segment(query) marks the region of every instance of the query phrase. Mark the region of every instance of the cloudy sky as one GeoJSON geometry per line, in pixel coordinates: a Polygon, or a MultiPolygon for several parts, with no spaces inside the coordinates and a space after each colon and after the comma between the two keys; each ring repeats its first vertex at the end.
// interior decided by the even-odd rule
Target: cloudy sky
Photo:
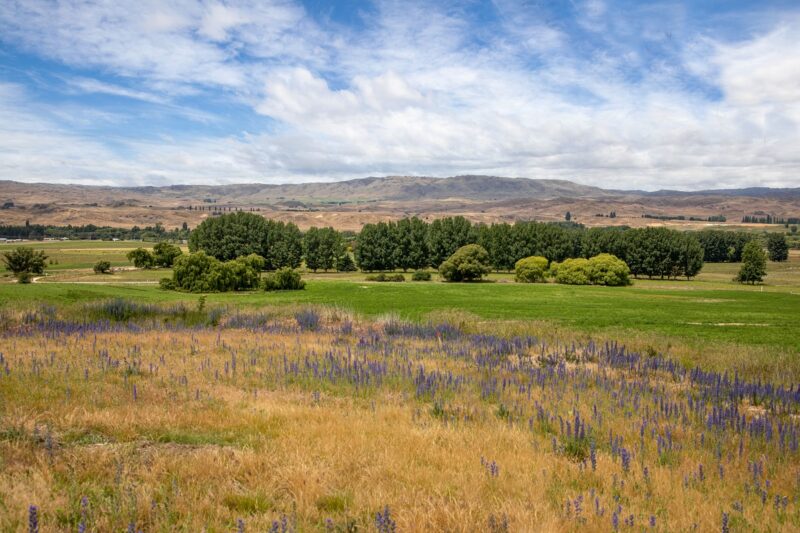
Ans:
{"type": "Polygon", "coordinates": [[[142,184],[323,181],[396,174],[444,176],[471,173],[565,179],[606,187],[632,189],[800,186],[800,2],[794,0],[659,2],[592,0],[382,2],[307,0],[199,1],[119,0],[73,1],[1,0],[0,5],[0,179],[96,184],[142,184]]]}

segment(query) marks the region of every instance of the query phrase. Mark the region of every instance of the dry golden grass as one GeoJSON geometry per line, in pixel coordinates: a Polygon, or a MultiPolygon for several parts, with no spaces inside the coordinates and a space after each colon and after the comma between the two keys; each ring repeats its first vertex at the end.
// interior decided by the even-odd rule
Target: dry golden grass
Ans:
{"type": "MultiPolygon", "coordinates": [[[[0,530],[26,531],[30,505],[38,506],[40,531],[75,531],[83,522],[89,531],[122,531],[132,523],[141,531],[232,531],[241,518],[247,531],[266,531],[285,516],[290,530],[375,531],[375,515],[388,505],[398,531],[492,531],[548,531],[609,531],[618,505],[620,529],[641,531],[654,516],[657,531],[720,530],[722,513],[728,513],[733,530],[792,530],[800,526],[798,511],[798,455],[744,434],[743,455],[738,455],[739,435],[705,428],[700,415],[659,416],[659,398],[682,404],[688,394],[700,395],[689,383],[669,380],[669,374],[618,369],[579,357],[561,362],[542,387],[531,381],[541,347],[534,344],[489,357],[490,345],[466,335],[432,336],[405,333],[391,316],[379,322],[355,322],[346,311],[325,309],[319,331],[299,331],[293,319],[273,316],[256,329],[147,327],[141,331],[88,331],[66,334],[63,325],[5,328],[0,366],[0,530]],[[557,415],[570,422],[578,412],[598,446],[596,468],[569,455],[557,415]],[[627,473],[609,443],[609,430],[633,453],[627,473]],[[659,455],[651,431],[663,436],[669,427],[676,450],[659,455]],[[765,473],[757,482],[768,494],[763,505],[748,461],[763,461],[765,473]],[[435,395],[415,382],[420,366],[437,384],[435,395]],[[336,379],[311,370],[315,362],[330,373],[334,361],[343,369],[336,379]],[[496,377],[496,391],[483,398],[482,387],[496,377]],[[537,418],[537,404],[549,413],[545,422],[537,418]],[[788,498],[787,506],[772,504],[775,496],[788,498]],[[495,476],[483,461],[499,465],[495,476]],[[576,514],[575,499],[582,497],[581,511],[576,514]],[[481,352],[492,364],[479,363],[481,352]],[[630,514],[635,526],[624,526],[630,514]]],[[[491,327],[465,314],[438,318],[486,333],[491,327]]]]}

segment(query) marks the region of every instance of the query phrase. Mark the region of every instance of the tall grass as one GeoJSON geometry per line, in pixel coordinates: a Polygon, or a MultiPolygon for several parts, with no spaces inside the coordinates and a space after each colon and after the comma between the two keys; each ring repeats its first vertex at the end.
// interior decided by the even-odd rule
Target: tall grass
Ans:
{"type": "Polygon", "coordinates": [[[229,310],[216,324],[163,326],[162,308],[115,325],[107,318],[92,329],[71,327],[63,310],[45,309],[34,322],[3,329],[0,362],[0,531],[28,531],[33,507],[40,531],[204,530],[286,531],[569,531],[682,531],[699,530],[788,531],[800,528],[799,432],[800,398],[796,389],[680,364],[657,349],[631,353],[619,343],[544,339],[523,332],[494,335],[490,324],[465,317],[461,328],[439,319],[428,324],[406,323],[394,315],[380,322],[357,320],[338,310],[313,309],[247,313],[229,310]]]}

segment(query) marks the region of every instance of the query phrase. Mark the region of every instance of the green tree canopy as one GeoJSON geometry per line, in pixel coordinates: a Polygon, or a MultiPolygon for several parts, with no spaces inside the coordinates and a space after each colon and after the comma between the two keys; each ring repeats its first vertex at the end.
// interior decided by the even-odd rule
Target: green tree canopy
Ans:
{"type": "Polygon", "coordinates": [[[203,251],[208,255],[223,261],[229,260],[255,253],[264,257],[268,255],[267,244],[267,222],[262,216],[247,212],[235,212],[218,216],[207,218],[191,232],[189,239],[189,248],[191,252],[203,251]]]}
{"type": "Polygon", "coordinates": [[[788,253],[789,249],[787,241],[784,235],[779,233],[770,233],[767,238],[767,246],[769,261],[780,262],[788,260],[788,253]]]}
{"type": "Polygon", "coordinates": [[[151,269],[155,264],[155,255],[150,251],[141,247],[130,251],[126,254],[127,259],[133,263],[136,268],[151,269]]]}
{"type": "Polygon", "coordinates": [[[165,242],[159,242],[153,247],[154,264],[159,267],[168,268],[172,267],[176,258],[182,254],[181,250],[178,246],[165,242]]]}
{"type": "Polygon", "coordinates": [[[34,249],[27,247],[20,247],[3,253],[2,260],[8,270],[18,276],[25,274],[43,274],[46,266],[47,257],[43,251],[34,249]]]}
{"type": "Polygon", "coordinates": [[[742,264],[739,272],[735,280],[740,282],[753,284],[762,282],[767,273],[766,268],[767,255],[757,241],[754,240],[747,243],[744,248],[742,256],[742,264]]]}

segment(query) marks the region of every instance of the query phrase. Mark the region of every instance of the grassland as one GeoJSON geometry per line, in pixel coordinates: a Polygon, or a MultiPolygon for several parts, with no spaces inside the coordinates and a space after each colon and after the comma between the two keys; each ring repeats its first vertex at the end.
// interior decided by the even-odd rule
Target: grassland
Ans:
{"type": "MultiPolygon", "coordinates": [[[[491,330],[500,320],[505,328],[516,332],[565,339],[626,339],[627,344],[637,349],[663,351],[686,365],[702,365],[717,369],[731,369],[783,382],[800,382],[800,300],[800,255],[793,250],[789,262],[769,264],[767,282],[761,286],[745,286],[731,282],[738,264],[707,264],[698,278],[688,281],[636,280],[632,287],[619,288],[562,286],[553,284],[514,284],[510,273],[491,274],[489,283],[463,285],[440,283],[365,283],[363,274],[306,273],[308,284],[306,291],[266,294],[262,292],[208,295],[210,304],[244,306],[316,304],[337,306],[371,318],[388,314],[423,322],[441,315],[456,316],[474,331],[491,330]]],[[[142,243],[118,242],[47,242],[43,246],[61,267],[29,287],[0,282],[0,305],[23,308],[38,304],[78,305],[87,301],[120,297],[145,302],[196,302],[199,296],[159,290],[155,284],[159,278],[171,275],[168,270],[118,270],[110,275],[95,275],[89,267],[104,253],[124,260],[117,262],[129,266],[123,254],[142,243]]]]}
{"type": "Polygon", "coordinates": [[[211,294],[201,303],[200,296],[161,290],[153,283],[170,271],[121,270],[112,275],[94,275],[89,269],[101,255],[125,266],[124,252],[140,243],[47,243],[48,253],[58,262],[48,276],[29,286],[0,281],[0,531],[27,531],[33,505],[41,531],[256,531],[608,531],[615,529],[669,531],[791,531],[800,528],[799,447],[800,317],[800,256],[770,267],[765,287],[748,287],[730,282],[737,265],[708,265],[694,281],[638,280],[632,287],[614,288],[511,283],[509,274],[493,274],[485,284],[367,283],[363,274],[306,273],[306,291],[211,294]]]}
{"type": "Polygon", "coordinates": [[[339,310],[268,308],[252,311],[87,303],[80,310],[55,308],[4,315],[0,384],[0,530],[25,531],[33,505],[42,531],[120,531],[133,526],[134,531],[498,531],[720,530],[724,521],[735,531],[795,530],[799,525],[797,472],[798,400],[766,385],[685,371],[659,356],[630,354],[618,345],[550,343],[527,337],[471,335],[451,325],[425,326],[393,320],[364,320],[339,310]]]}

